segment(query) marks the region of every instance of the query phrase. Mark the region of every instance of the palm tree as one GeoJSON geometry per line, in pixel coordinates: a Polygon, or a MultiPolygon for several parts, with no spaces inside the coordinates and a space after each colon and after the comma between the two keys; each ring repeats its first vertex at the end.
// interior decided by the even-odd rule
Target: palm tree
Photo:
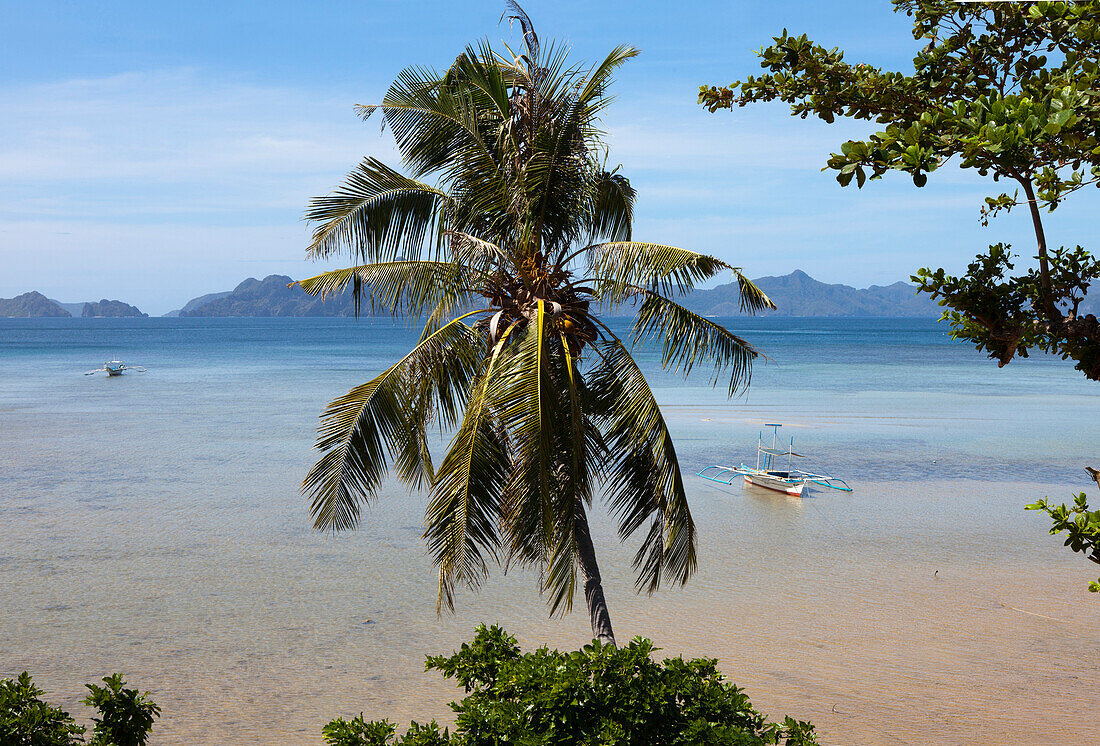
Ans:
{"type": "Polygon", "coordinates": [[[507,14],[523,31],[522,53],[497,52],[486,42],[467,48],[444,74],[418,67],[403,70],[379,106],[358,107],[363,119],[379,111],[395,138],[408,176],[368,156],[333,194],[312,200],[306,219],[318,223],[308,253],[316,259],[347,250],[360,265],[300,281],[305,291],[322,297],[352,288],[356,307],[427,320],[417,346],[385,371],[332,402],[322,415],[316,444],[321,456],[301,485],[317,529],[342,530],[357,527],[363,506],[372,503],[388,469],[406,484],[430,491],[424,534],[438,569],[438,609],[453,609],[455,585],[475,587],[487,576],[490,561],[537,567],[552,613],[569,611],[580,574],[595,638],[615,642],[587,519],[596,492],[602,490],[623,541],[644,527],[644,538],[634,558],[638,589],[653,593],[663,580],[684,583],[696,568],[696,534],[673,444],[658,405],[631,351],[635,343],[657,340],[663,347],[663,365],[687,374],[699,360],[713,364],[715,378],[728,371],[730,396],[749,382],[751,362],[758,354],[746,341],[670,299],[727,269],[738,278],[743,308],[754,313],[773,304],[737,269],[714,257],[674,247],[631,240],[634,191],[625,177],[604,167],[606,152],[599,126],[613,72],[638,51],[621,45],[593,68],[570,64],[562,46],[540,44],[529,17],[512,1],[507,14]],[[628,343],[600,320],[599,315],[629,301],[638,307],[628,343]],[[454,434],[438,466],[430,454],[428,430],[434,425],[454,434]]]}

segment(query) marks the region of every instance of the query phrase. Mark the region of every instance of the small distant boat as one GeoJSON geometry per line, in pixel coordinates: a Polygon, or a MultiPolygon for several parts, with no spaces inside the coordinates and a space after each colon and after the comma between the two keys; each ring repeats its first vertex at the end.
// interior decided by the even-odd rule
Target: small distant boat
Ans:
{"type": "Polygon", "coordinates": [[[146,368],[139,366],[130,366],[118,360],[105,361],[102,368],[98,368],[87,372],[83,375],[92,375],[104,372],[110,377],[122,375],[124,371],[146,372],[146,368]]]}
{"type": "Polygon", "coordinates": [[[786,452],[777,448],[778,423],[766,423],[765,427],[773,427],[773,440],[770,448],[765,446],[761,432],[759,437],[756,468],[742,464],[736,467],[717,465],[709,466],[698,472],[698,476],[720,483],[731,485],[740,477],[747,483],[793,496],[801,497],[807,484],[812,484],[850,493],[853,489],[843,480],[826,475],[793,469],[793,458],[805,458],[802,454],[793,452],[793,436],[786,452]],[[786,470],[779,468],[784,457],[787,461],[786,470]]]}

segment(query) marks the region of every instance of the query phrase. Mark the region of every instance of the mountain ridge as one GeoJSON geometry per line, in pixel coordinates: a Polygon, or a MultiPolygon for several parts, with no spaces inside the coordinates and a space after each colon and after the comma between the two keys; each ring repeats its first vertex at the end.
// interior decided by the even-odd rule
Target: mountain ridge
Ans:
{"type": "MultiPolygon", "coordinates": [[[[915,285],[901,281],[888,285],[874,285],[861,289],[842,284],[829,284],[818,281],[799,268],[786,275],[760,277],[752,281],[777,304],[777,308],[762,315],[800,317],[892,317],[901,318],[924,317],[938,317],[942,309],[926,295],[917,295],[915,285]]],[[[740,316],[740,297],[737,284],[733,282],[710,289],[697,289],[683,298],[683,304],[691,310],[707,316],[740,316]]]]}
{"type": "Polygon", "coordinates": [[[353,297],[350,289],[322,300],[307,294],[286,275],[270,275],[261,280],[250,277],[238,284],[232,291],[211,294],[192,300],[179,311],[179,317],[344,317],[354,315],[353,297]],[[206,302],[199,302],[204,297],[211,297],[206,302]]]}
{"type": "MultiPolygon", "coordinates": [[[[786,275],[761,277],[753,281],[776,303],[777,309],[762,315],[801,317],[824,316],[930,318],[938,317],[942,309],[926,295],[917,295],[915,285],[901,281],[888,285],[873,285],[861,290],[847,285],[821,283],[800,269],[786,275]]],[[[283,275],[270,275],[261,280],[249,277],[232,290],[209,294],[192,299],[182,309],[166,314],[188,317],[354,316],[354,305],[350,290],[323,300],[308,295],[298,286],[289,287],[293,279],[283,275]]],[[[696,290],[680,299],[691,310],[706,316],[740,316],[740,297],[736,281],[713,288],[696,290]]],[[[631,313],[625,307],[623,316],[631,313]]]]}
{"type": "Polygon", "coordinates": [[[44,317],[66,318],[73,316],[70,312],[37,291],[30,291],[8,299],[0,298],[0,317],[13,318],[44,317]]]}

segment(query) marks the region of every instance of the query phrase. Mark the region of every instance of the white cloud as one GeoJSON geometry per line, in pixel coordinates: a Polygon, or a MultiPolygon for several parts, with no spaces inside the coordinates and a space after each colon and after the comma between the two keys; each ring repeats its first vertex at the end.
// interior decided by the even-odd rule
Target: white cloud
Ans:
{"type": "MultiPolygon", "coordinates": [[[[356,92],[264,86],[198,69],[178,69],[31,85],[0,85],[0,297],[36,289],[66,301],[114,296],[157,314],[179,306],[195,295],[231,287],[246,276],[282,273],[300,276],[320,269],[299,260],[309,238],[300,216],[310,196],[328,192],[361,157],[370,154],[397,164],[392,143],[375,122],[361,123],[351,105],[385,89],[385,81],[365,82],[356,92]]],[[[741,264],[753,276],[802,268],[824,280],[862,284],[895,282],[923,263],[961,269],[985,244],[1010,239],[1028,253],[1026,219],[1013,215],[984,230],[977,225],[977,206],[995,185],[953,168],[936,174],[925,189],[916,190],[902,174],[857,190],[840,188],[820,167],[845,138],[865,136],[874,126],[846,121],[833,126],[792,118],[784,107],[761,107],[711,115],[689,101],[667,106],[616,105],[607,123],[613,165],[620,163],[639,191],[637,236],[708,250],[741,264]]],[[[1080,199],[1060,209],[1047,228],[1051,243],[1086,243],[1091,218],[1080,199]]]]}
{"type": "Polygon", "coordinates": [[[377,124],[364,124],[354,117],[351,96],[318,94],[226,80],[202,71],[188,69],[118,75],[101,79],[75,80],[0,89],[0,97],[7,102],[0,127],[0,212],[27,216],[43,210],[52,215],[65,206],[88,217],[102,217],[104,209],[116,214],[191,211],[231,212],[245,209],[302,208],[307,195],[329,188],[368,150],[387,158],[394,154],[388,139],[379,136],[377,124]],[[50,203],[53,192],[62,197],[50,203]]]}
{"type": "Polygon", "coordinates": [[[329,191],[366,153],[396,162],[393,144],[374,121],[365,125],[353,115],[354,95],[255,85],[191,68],[0,88],[4,109],[0,124],[0,297],[34,288],[68,301],[112,296],[137,304],[149,313],[162,313],[198,294],[232,286],[249,274],[291,273],[299,276],[316,268],[299,261],[308,238],[301,216],[309,197],[329,191]]]}

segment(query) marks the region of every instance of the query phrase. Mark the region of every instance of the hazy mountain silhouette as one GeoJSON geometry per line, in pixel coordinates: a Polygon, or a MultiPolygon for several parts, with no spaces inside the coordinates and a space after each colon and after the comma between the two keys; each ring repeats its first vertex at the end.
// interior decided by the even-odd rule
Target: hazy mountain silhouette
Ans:
{"type": "MultiPolygon", "coordinates": [[[[868,316],[891,317],[937,317],[942,310],[925,295],[917,296],[915,286],[904,282],[858,289],[847,285],[821,283],[799,269],[787,275],[761,277],[755,281],[779,307],[766,315],[787,316],[868,316]]],[[[166,315],[193,316],[353,316],[353,302],[350,290],[322,301],[308,295],[299,286],[287,287],[292,278],[281,275],[272,275],[260,280],[248,277],[233,290],[201,296],[192,300],[180,310],[166,315]]],[[[697,290],[681,299],[688,308],[707,316],[734,316],[739,314],[739,297],[736,282],[709,289],[697,290]]],[[[625,316],[633,312],[628,305],[621,310],[625,316]]]]}
{"type": "Polygon", "coordinates": [[[7,299],[0,298],[0,317],[71,317],[70,312],[37,291],[32,291],[7,299]]]}
{"type": "MultiPolygon", "coordinates": [[[[916,295],[916,286],[901,281],[887,286],[871,286],[862,290],[842,284],[828,284],[817,281],[801,270],[797,270],[787,275],[761,277],[753,281],[777,304],[777,309],[765,315],[792,316],[938,317],[942,309],[926,295],[916,295]]],[[[709,316],[734,316],[739,314],[740,299],[736,282],[709,289],[696,290],[684,298],[683,303],[694,312],[709,316]]]]}
{"type": "Polygon", "coordinates": [[[354,315],[353,300],[350,290],[323,300],[308,295],[299,286],[288,287],[293,278],[281,275],[271,275],[261,280],[249,278],[240,283],[233,291],[205,296],[208,300],[196,298],[178,312],[181,317],[217,316],[222,317],[350,316],[354,315]]]}

